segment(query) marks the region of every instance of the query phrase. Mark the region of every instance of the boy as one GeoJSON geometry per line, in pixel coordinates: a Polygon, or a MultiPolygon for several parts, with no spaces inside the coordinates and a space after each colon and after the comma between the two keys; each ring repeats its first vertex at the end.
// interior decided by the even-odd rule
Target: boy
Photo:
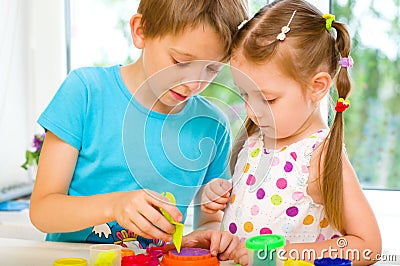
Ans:
{"type": "MultiPolygon", "coordinates": [[[[229,57],[232,37],[240,23],[247,18],[245,3],[240,0],[207,0],[203,1],[181,0],[144,0],[139,4],[138,13],[130,21],[132,39],[135,46],[143,51],[137,62],[124,66],[82,68],[71,72],[37,122],[47,131],[41,154],[35,186],[31,199],[30,215],[33,224],[42,231],[49,233],[46,240],[100,243],[113,243],[144,248],[148,245],[160,245],[165,241],[171,241],[175,228],[160,212],[160,208],[166,210],[175,221],[183,222],[188,205],[202,185],[217,177],[228,178],[227,162],[230,146],[230,137],[227,122],[214,106],[197,94],[209,83],[222,66],[217,62],[226,62],[229,57]],[[176,208],[163,196],[161,192],[171,192],[177,200],[176,208]]],[[[183,246],[198,246],[210,248],[214,255],[220,251],[226,259],[238,241],[230,235],[213,231],[196,231],[183,239],[183,246]]],[[[222,218],[218,214],[210,215],[195,211],[196,227],[207,229],[222,218]]]]}

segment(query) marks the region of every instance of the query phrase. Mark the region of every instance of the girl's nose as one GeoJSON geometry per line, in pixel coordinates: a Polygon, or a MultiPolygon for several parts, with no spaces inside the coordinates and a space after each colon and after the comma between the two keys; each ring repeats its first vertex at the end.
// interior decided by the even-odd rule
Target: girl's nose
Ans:
{"type": "Polygon", "coordinates": [[[254,117],[261,118],[264,116],[265,109],[269,107],[267,106],[263,106],[258,103],[254,103],[247,102],[246,105],[246,110],[249,116],[251,116],[250,115],[254,117]]]}
{"type": "Polygon", "coordinates": [[[246,110],[248,117],[252,119],[256,124],[259,124],[260,119],[261,121],[262,114],[258,111],[252,106],[248,104],[246,104],[246,110]]]}

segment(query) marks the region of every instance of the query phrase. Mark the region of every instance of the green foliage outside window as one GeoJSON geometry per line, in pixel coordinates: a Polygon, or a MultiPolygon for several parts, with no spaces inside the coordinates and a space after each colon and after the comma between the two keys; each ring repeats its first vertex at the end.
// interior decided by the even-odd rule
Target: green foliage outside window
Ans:
{"type": "Polygon", "coordinates": [[[346,139],[347,151],[363,187],[400,189],[400,146],[400,44],[400,28],[399,24],[400,14],[400,1],[396,0],[384,1],[346,0],[348,1],[332,1],[332,13],[336,15],[337,19],[348,24],[353,37],[353,49],[351,54],[355,62],[354,68],[350,70],[353,81],[353,90],[350,98],[352,104],[350,109],[345,114],[346,139]],[[375,36],[376,40],[374,47],[363,42],[363,34],[373,34],[371,30],[378,30],[395,44],[389,51],[384,44],[385,40],[375,36]],[[393,16],[388,17],[380,11],[391,7],[393,16]],[[359,13],[360,3],[366,5],[365,12],[359,13]],[[366,22],[372,20],[369,27],[366,22]]]}

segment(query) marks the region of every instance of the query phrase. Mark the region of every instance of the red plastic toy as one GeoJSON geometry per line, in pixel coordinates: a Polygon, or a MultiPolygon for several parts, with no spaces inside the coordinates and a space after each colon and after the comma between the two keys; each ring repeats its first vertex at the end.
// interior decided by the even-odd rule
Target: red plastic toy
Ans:
{"type": "Polygon", "coordinates": [[[158,266],[159,264],[160,263],[158,258],[151,256],[143,254],[137,254],[139,255],[130,256],[126,256],[122,258],[121,262],[121,266],[158,266]]]}

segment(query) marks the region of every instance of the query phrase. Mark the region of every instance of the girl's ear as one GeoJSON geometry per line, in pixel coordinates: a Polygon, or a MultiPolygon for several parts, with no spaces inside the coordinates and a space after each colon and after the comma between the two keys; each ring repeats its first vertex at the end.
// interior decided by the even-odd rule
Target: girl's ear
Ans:
{"type": "Polygon", "coordinates": [[[144,42],[145,38],[144,37],[143,26],[141,25],[141,21],[142,15],[140,14],[134,14],[130,20],[131,35],[132,37],[133,43],[137,49],[143,49],[144,47],[144,42]]]}
{"type": "Polygon", "coordinates": [[[313,102],[317,102],[321,101],[323,97],[325,97],[330,90],[331,83],[331,79],[330,75],[326,72],[320,72],[315,75],[314,76],[312,80],[312,91],[311,98],[313,102]]]}

